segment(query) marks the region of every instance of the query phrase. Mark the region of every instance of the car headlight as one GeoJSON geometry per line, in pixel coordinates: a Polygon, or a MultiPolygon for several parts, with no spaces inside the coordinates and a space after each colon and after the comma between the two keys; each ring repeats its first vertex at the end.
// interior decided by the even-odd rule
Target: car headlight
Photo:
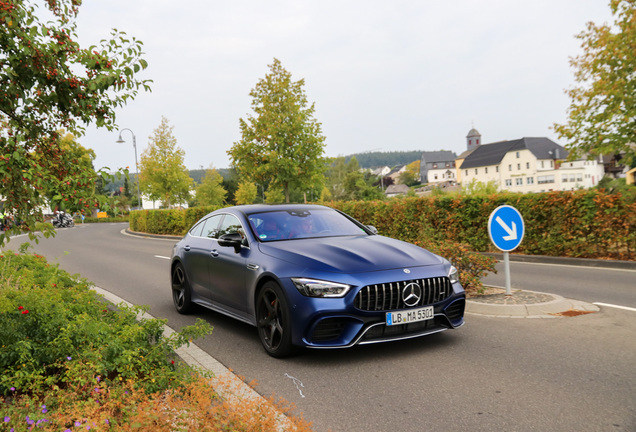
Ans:
{"type": "Polygon", "coordinates": [[[451,284],[453,284],[459,281],[459,276],[458,271],[455,266],[451,265],[448,276],[450,280],[451,284]]]}
{"type": "Polygon", "coordinates": [[[319,280],[303,278],[291,278],[292,281],[301,294],[311,297],[344,297],[351,288],[349,285],[319,280]]]}

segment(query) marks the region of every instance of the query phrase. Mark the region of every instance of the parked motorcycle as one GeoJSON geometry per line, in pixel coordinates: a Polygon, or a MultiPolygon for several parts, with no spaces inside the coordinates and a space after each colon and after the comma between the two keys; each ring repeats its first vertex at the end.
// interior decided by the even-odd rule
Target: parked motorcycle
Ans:
{"type": "Polygon", "coordinates": [[[73,217],[69,214],[63,211],[59,211],[56,215],[51,221],[54,227],[62,228],[73,227],[74,225],[74,221],[73,217]]]}

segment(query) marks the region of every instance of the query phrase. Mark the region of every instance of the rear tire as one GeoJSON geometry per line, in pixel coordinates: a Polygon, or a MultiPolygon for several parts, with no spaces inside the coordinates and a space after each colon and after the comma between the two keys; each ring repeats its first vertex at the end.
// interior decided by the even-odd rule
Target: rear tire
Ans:
{"type": "Polygon", "coordinates": [[[273,357],[278,358],[286,357],[294,353],[296,349],[292,344],[291,339],[291,319],[288,304],[281,288],[276,282],[270,281],[265,284],[259,294],[256,305],[256,314],[258,333],[262,344],[268,354],[273,357]]]}
{"type": "Polygon", "coordinates": [[[174,267],[172,271],[172,278],[171,276],[173,301],[175,308],[179,314],[188,314],[193,310],[194,306],[191,300],[191,291],[184,268],[183,268],[182,264],[178,263],[174,267]]]}

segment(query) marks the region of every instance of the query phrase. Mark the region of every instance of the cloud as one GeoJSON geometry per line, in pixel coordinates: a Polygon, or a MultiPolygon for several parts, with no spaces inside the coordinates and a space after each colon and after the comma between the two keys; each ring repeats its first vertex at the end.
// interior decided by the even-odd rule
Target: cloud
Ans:
{"type": "MultiPolygon", "coordinates": [[[[316,119],[322,123],[328,157],[372,150],[465,150],[465,133],[474,125],[488,142],[530,136],[546,136],[556,140],[549,125],[564,120],[568,101],[562,91],[573,84],[567,57],[578,54],[578,42],[573,36],[583,30],[587,21],[601,22],[610,20],[609,7],[594,0],[577,0],[521,2],[500,0],[432,2],[358,0],[306,2],[280,0],[227,2],[199,0],[181,1],[113,0],[106,2],[84,2],[78,20],[81,43],[88,45],[108,36],[110,28],[119,28],[143,41],[150,67],[143,76],[154,80],[153,93],[143,94],[118,112],[118,125],[135,130],[139,154],[163,115],[170,119],[179,146],[185,150],[188,168],[205,166],[228,167],[227,151],[240,137],[239,120],[250,112],[249,92],[266,73],[274,57],[279,59],[295,80],[304,79],[308,101],[316,103],[316,119]]],[[[114,144],[118,134],[91,129],[80,141],[97,152],[96,165],[114,168],[134,164],[133,150],[114,144]]]]}

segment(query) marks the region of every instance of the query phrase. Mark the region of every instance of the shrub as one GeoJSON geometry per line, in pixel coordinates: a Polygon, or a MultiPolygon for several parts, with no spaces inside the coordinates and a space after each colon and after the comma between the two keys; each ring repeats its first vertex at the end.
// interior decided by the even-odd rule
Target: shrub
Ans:
{"type": "MultiPolygon", "coordinates": [[[[212,383],[207,375],[184,366],[175,355],[173,350],[211,332],[211,326],[200,320],[167,338],[163,333],[165,320],[137,318],[144,307],[111,306],[90,289],[89,283],[50,264],[42,256],[1,252],[0,258],[0,430],[124,430],[170,431],[177,430],[212,430],[261,431],[272,430],[279,420],[282,403],[261,404],[261,400],[220,397],[216,390],[221,383],[212,383]]],[[[310,430],[310,424],[300,418],[289,418],[292,429],[301,432],[310,430]]]]}
{"type": "Polygon", "coordinates": [[[37,393],[52,386],[73,386],[84,379],[84,369],[89,368],[106,380],[133,380],[136,386],[148,392],[158,391],[169,387],[178,377],[177,371],[167,359],[176,348],[187,343],[190,338],[203,336],[212,330],[202,321],[169,337],[163,337],[164,320],[137,320],[137,315],[145,308],[120,306],[116,310],[91,290],[88,283],[68,274],[38,255],[3,253],[0,257],[0,278],[4,281],[0,287],[0,339],[3,343],[0,347],[0,394],[9,395],[11,387],[19,388],[20,392],[37,393]]]}

